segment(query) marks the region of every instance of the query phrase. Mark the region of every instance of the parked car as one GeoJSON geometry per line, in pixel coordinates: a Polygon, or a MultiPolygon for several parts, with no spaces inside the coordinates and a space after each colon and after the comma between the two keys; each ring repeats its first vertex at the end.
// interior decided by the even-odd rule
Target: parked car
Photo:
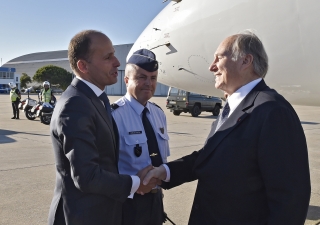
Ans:
{"type": "Polygon", "coordinates": [[[0,93],[9,93],[10,91],[10,89],[8,85],[6,84],[0,84],[0,93]]]}
{"type": "Polygon", "coordinates": [[[187,113],[191,113],[192,117],[196,117],[201,114],[202,111],[211,112],[214,116],[218,116],[222,107],[222,101],[219,97],[208,96],[190,92],[172,87],[170,87],[168,93],[166,105],[166,108],[170,110],[174,115],[179,116],[182,112],[187,113]]]}

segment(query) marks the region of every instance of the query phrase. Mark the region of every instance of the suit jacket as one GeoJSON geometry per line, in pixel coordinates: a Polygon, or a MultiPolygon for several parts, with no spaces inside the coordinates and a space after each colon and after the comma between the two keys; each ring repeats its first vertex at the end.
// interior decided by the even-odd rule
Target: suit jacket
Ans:
{"type": "MultiPolygon", "coordinates": [[[[311,192],[307,148],[305,136],[299,119],[291,105],[280,95],[276,91],[269,88],[262,79],[244,99],[226,121],[213,136],[209,138],[203,149],[168,164],[171,174],[171,181],[162,185],[166,188],[171,188],[186,182],[198,179],[198,183],[190,216],[189,224],[207,225],[260,225],[264,224],[273,225],[303,225],[306,217],[311,192]]],[[[217,124],[214,122],[211,129],[215,129],[217,124]]]]}
{"type": "Polygon", "coordinates": [[[114,225],[121,224],[121,218],[122,204],[129,196],[132,185],[132,180],[130,176],[126,175],[119,175],[117,166],[119,153],[118,146],[117,130],[114,123],[108,119],[107,113],[101,101],[89,87],[83,82],[75,78],[72,83],[63,94],[57,103],[52,118],[50,128],[53,147],[55,155],[56,167],[56,184],[53,198],[49,214],[49,224],[70,224],[74,225],[83,224],[83,225],[92,224],[96,225],[103,224],[110,224],[114,225]],[[54,221],[56,217],[59,221],[54,221]]]}

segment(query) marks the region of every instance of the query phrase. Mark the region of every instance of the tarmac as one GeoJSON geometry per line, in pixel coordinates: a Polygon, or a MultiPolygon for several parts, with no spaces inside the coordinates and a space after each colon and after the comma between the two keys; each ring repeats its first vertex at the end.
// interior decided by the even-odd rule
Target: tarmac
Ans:
{"type": "MultiPolygon", "coordinates": [[[[42,124],[38,118],[33,121],[28,120],[20,110],[20,120],[11,120],[12,110],[8,94],[0,94],[0,225],[40,225],[47,224],[48,213],[53,194],[55,179],[54,158],[49,131],[49,126],[42,124]]],[[[210,130],[211,124],[216,118],[210,113],[204,112],[198,117],[193,117],[189,114],[183,113],[179,116],[175,116],[165,107],[166,97],[155,97],[150,100],[161,106],[167,116],[170,149],[172,155],[167,159],[171,161],[197,150],[201,149],[210,130]]],[[[320,107],[308,106],[293,106],[298,114],[306,136],[308,145],[310,170],[312,186],[312,191],[307,219],[304,225],[311,225],[320,224],[320,107]]],[[[194,181],[164,192],[164,208],[170,219],[178,225],[187,224],[197,183],[194,181]]],[[[110,102],[117,100],[120,96],[110,96],[110,102]]],[[[31,97],[36,99],[35,95],[31,97]]],[[[23,99],[27,96],[23,95],[23,99]]]]}

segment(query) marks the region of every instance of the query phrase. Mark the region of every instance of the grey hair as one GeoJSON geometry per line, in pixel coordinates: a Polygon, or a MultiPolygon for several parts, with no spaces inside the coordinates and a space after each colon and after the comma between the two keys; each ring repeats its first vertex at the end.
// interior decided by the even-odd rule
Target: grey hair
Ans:
{"type": "Polygon", "coordinates": [[[131,74],[137,70],[139,68],[134,64],[128,63],[125,68],[125,77],[129,77],[130,75],[131,74]]]}
{"type": "Polygon", "coordinates": [[[242,57],[250,53],[253,57],[253,69],[256,74],[263,79],[266,75],[268,70],[268,57],[263,45],[259,38],[251,31],[247,30],[238,34],[234,35],[234,40],[232,44],[230,45],[230,49],[233,62],[234,61],[235,61],[242,57]]]}

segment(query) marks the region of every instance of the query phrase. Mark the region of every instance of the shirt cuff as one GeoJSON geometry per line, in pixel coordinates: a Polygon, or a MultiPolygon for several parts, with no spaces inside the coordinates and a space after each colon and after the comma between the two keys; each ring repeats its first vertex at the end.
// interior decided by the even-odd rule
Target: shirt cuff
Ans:
{"type": "Polygon", "coordinates": [[[130,193],[131,194],[127,197],[132,199],[134,195],[134,194],[138,189],[140,185],[140,178],[137,176],[132,175],[131,177],[132,181],[132,187],[130,193]]]}
{"type": "Polygon", "coordinates": [[[170,180],[170,171],[169,167],[165,164],[162,164],[162,166],[166,169],[166,173],[167,175],[165,180],[162,181],[169,182],[170,180]]]}

